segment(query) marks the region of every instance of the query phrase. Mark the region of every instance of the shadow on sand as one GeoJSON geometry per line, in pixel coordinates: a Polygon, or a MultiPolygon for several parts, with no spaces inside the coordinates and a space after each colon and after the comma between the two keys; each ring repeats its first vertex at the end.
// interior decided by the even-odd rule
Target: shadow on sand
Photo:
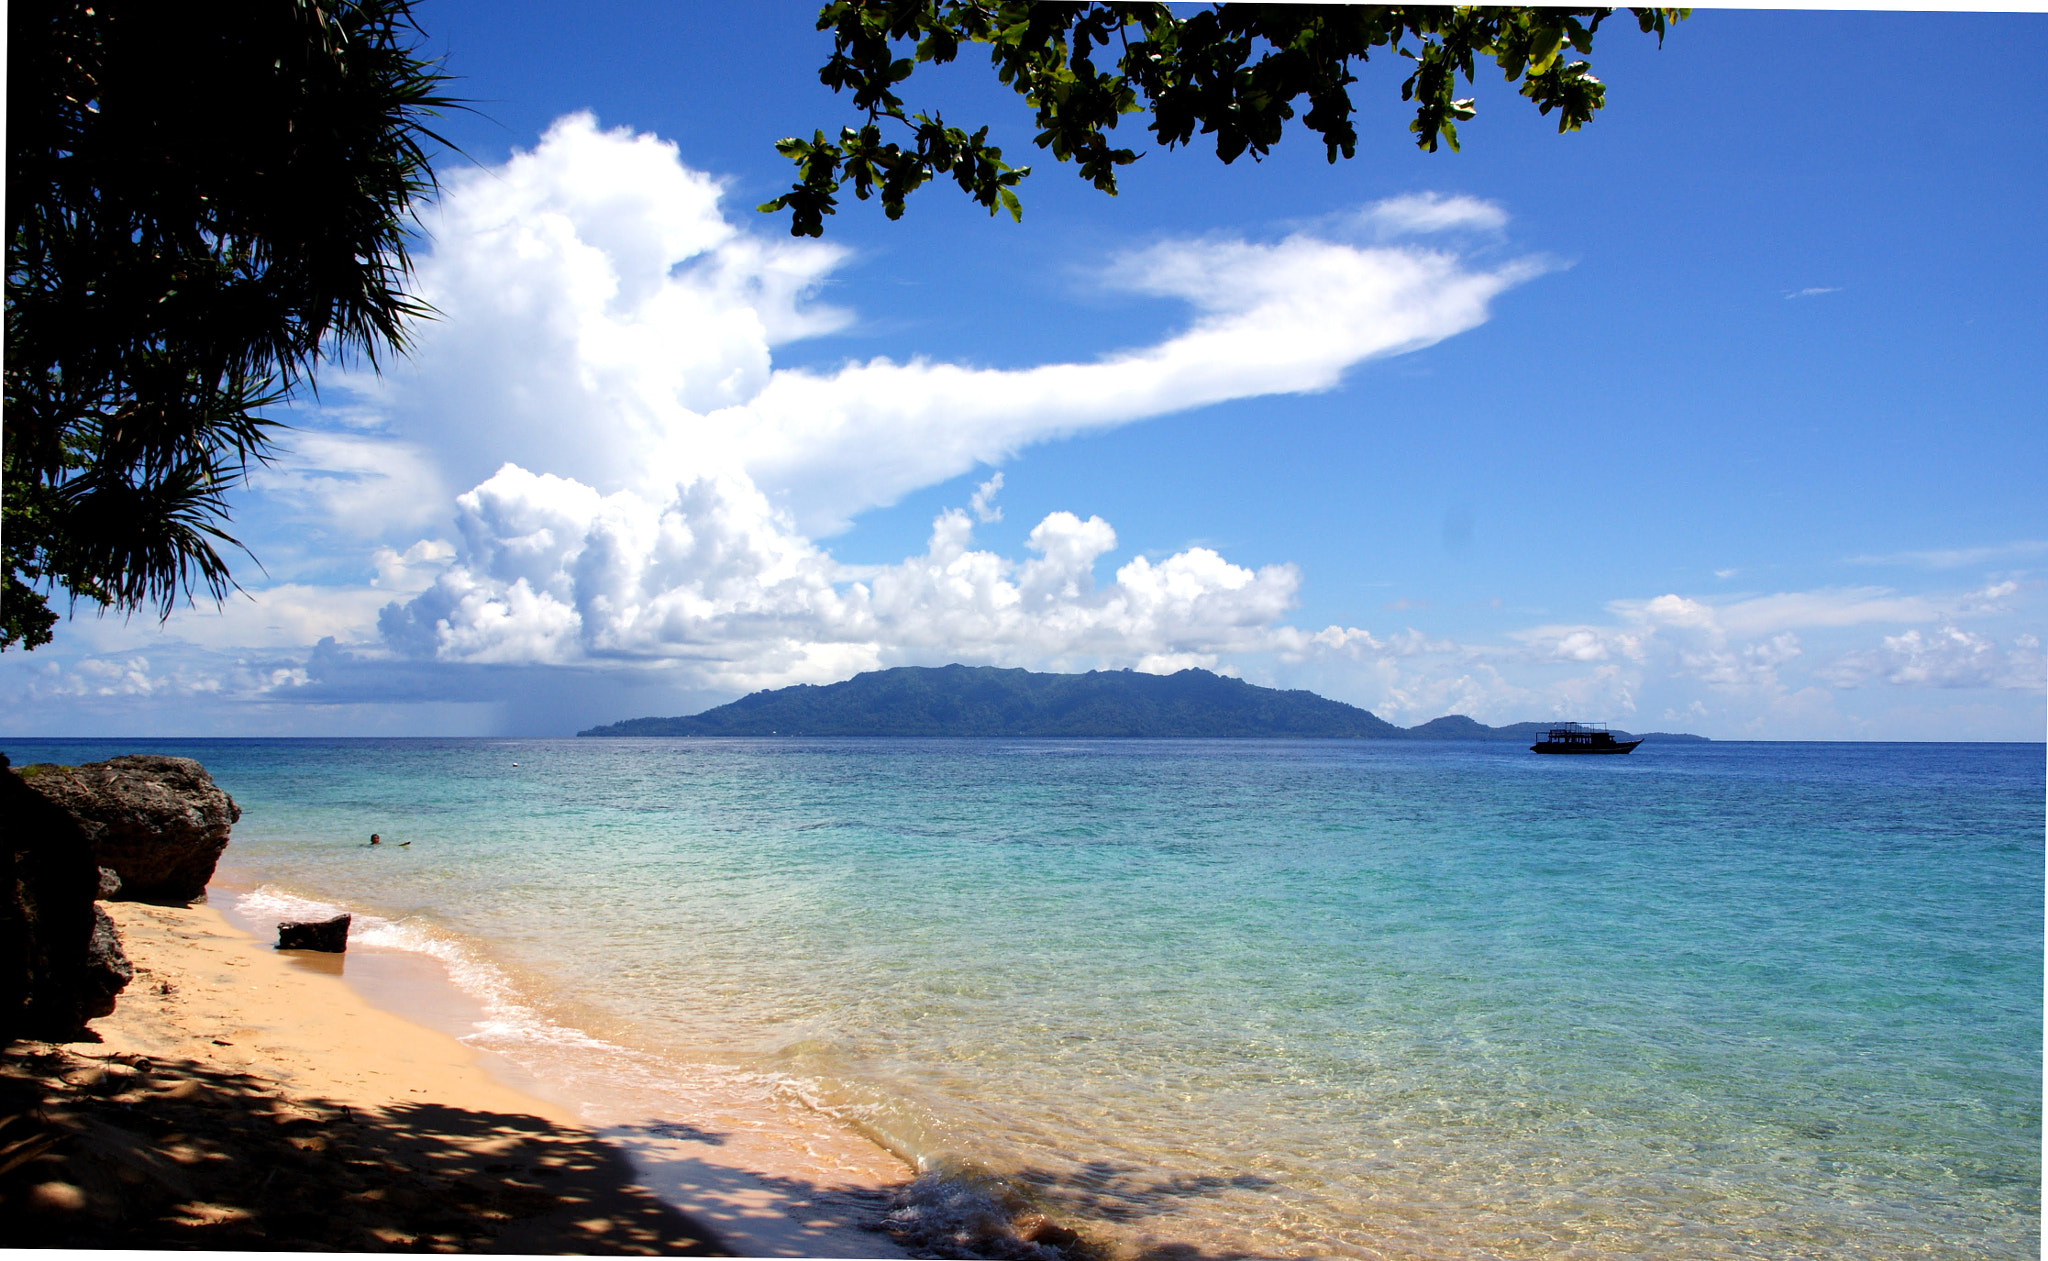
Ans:
{"type": "Polygon", "coordinates": [[[798,1225],[849,1228],[872,1243],[847,1255],[884,1255],[893,1243],[917,1256],[1079,1261],[1110,1255],[1087,1230],[1090,1219],[1137,1227],[1152,1243],[1116,1250],[1132,1261],[1219,1261],[1251,1255],[1173,1238],[1173,1216],[1191,1200],[1270,1185],[1260,1176],[1197,1177],[1102,1163],[1061,1171],[1023,1169],[1002,1180],[924,1175],[893,1195],[738,1172],[691,1156],[692,1146],[722,1146],[725,1135],[676,1121],[618,1128],[599,1138],[534,1116],[468,1111],[424,1102],[369,1112],[319,1098],[283,1094],[275,1082],[192,1063],[99,1053],[88,1045],[23,1042],[0,1048],[0,1215],[7,1247],[652,1255],[733,1255],[717,1233],[723,1228],[752,1255],[820,1255],[798,1225]],[[687,1189],[688,1217],[652,1193],[687,1189]],[[1042,1215],[1038,1203],[1054,1204],[1076,1232],[1042,1215]]]}
{"type": "Polygon", "coordinates": [[[323,1099],[280,1095],[277,1084],[192,1063],[94,1055],[51,1044],[17,1043],[0,1051],[0,1220],[7,1221],[6,1246],[133,1248],[727,1255],[711,1233],[640,1188],[625,1156],[588,1135],[532,1116],[472,1112],[424,1103],[368,1113],[323,1099]]]}

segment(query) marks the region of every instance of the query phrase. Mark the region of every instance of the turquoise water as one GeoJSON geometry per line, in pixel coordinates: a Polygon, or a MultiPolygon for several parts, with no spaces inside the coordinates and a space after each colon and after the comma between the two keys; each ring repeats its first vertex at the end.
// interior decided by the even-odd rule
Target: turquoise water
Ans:
{"type": "Polygon", "coordinates": [[[485,1045],[548,1044],[554,1070],[588,1083],[630,1065],[643,1103],[703,1065],[743,1072],[857,1126],[933,1175],[1001,1187],[1121,1252],[1186,1243],[1205,1253],[1384,1256],[2035,1257],[2040,1247],[2044,757],[2041,745],[1648,744],[1628,758],[1538,758],[1514,746],[1377,742],[774,740],[4,742],[14,761],[75,761],[144,748],[199,757],[245,809],[224,869],[241,883],[349,907],[453,947],[497,1002],[485,1045]],[[404,851],[362,849],[373,829],[404,851]]]}

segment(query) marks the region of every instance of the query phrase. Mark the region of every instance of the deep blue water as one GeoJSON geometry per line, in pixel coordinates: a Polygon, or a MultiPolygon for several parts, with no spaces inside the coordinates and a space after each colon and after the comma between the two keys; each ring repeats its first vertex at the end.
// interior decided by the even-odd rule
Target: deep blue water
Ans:
{"type": "Polygon", "coordinates": [[[1541,758],[1514,745],[1288,741],[781,740],[4,741],[16,763],[148,750],[199,757],[246,810],[226,862],[234,878],[422,927],[493,961],[530,1011],[670,1065],[748,1065],[931,1168],[992,1174],[1120,1246],[1187,1240],[1258,1253],[1467,1256],[2037,1256],[2039,1248],[2045,754],[2041,745],[1647,744],[1627,758],[1541,758]],[[361,849],[370,831],[414,843],[400,854],[361,849]]]}

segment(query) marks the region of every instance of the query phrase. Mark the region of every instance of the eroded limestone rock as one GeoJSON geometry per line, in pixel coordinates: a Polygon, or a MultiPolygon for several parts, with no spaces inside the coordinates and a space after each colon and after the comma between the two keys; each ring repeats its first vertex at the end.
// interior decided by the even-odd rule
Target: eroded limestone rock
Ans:
{"type": "Polygon", "coordinates": [[[241,811],[196,760],[158,755],[129,755],[73,767],[44,764],[22,768],[20,781],[73,817],[88,839],[96,866],[112,869],[120,879],[120,899],[183,904],[201,897],[241,811]]]}

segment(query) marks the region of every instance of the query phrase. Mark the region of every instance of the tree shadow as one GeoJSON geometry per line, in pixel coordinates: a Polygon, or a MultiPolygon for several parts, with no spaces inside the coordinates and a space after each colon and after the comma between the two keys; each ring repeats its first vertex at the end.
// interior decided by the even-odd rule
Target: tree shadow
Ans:
{"type": "Polygon", "coordinates": [[[1027,1167],[999,1176],[965,1170],[923,1173],[897,1195],[895,1208],[883,1219],[882,1227],[915,1255],[990,1258],[1006,1261],[1096,1261],[1113,1255],[1131,1261],[1233,1261],[1255,1255],[1200,1239],[1200,1227],[1184,1228],[1190,1239],[1148,1238],[1174,1229],[1172,1219],[1193,1201],[1239,1190],[1259,1192],[1276,1184],[1258,1174],[1219,1176],[1178,1174],[1136,1165],[1097,1161],[1066,1169],[1027,1167]],[[1090,1224],[1108,1222],[1124,1227],[1122,1242],[1112,1249],[1090,1224]]]}
{"type": "Polygon", "coordinates": [[[0,1054],[0,1212],[11,1247],[46,1247],[730,1255],[711,1232],[641,1188],[626,1156],[590,1135],[533,1116],[479,1112],[420,1102],[367,1113],[330,1100],[282,1095],[274,1082],[186,1061],[153,1062],[137,1055],[99,1058],[47,1044],[21,1043],[0,1054]]]}
{"type": "Polygon", "coordinates": [[[1184,1175],[1106,1161],[1089,1161],[1069,1170],[1025,1169],[1015,1179],[1041,1192],[1051,1192],[1063,1203],[1079,1206],[1088,1216],[1123,1222],[1173,1214],[1185,1201],[1218,1195],[1233,1190],[1262,1190],[1275,1185],[1272,1179],[1257,1174],[1217,1175],[1184,1175]]]}
{"type": "Polygon", "coordinates": [[[891,1241],[915,1256],[1047,1261],[1097,1261],[1112,1254],[1088,1229],[1091,1221],[1121,1225],[1128,1240],[1115,1254],[1137,1261],[1231,1261],[1253,1255],[1175,1234],[1173,1218],[1194,1200],[1272,1186],[1261,1175],[1197,1176],[1104,1161],[1067,1169],[1026,1168],[1001,1177],[925,1174],[893,1192],[835,1186],[733,1168],[693,1156],[691,1148],[723,1146],[729,1135],[670,1119],[608,1130],[603,1138],[537,1117],[416,1103],[363,1112],[333,1100],[284,1094],[276,1082],[191,1062],[103,1054],[90,1047],[22,1042],[0,1049],[0,1212],[6,1247],[732,1256],[728,1241],[745,1241],[747,1255],[811,1256],[824,1239],[807,1231],[839,1228],[884,1236],[853,1255],[881,1255],[891,1241]],[[659,1197],[665,1193],[690,1205],[689,1215],[659,1197]],[[1132,1249],[1130,1229],[1148,1238],[1132,1249]]]}
{"type": "Polygon", "coordinates": [[[656,1138],[701,1143],[712,1146],[723,1146],[728,1135],[724,1132],[707,1130],[685,1122],[664,1120],[640,1125],[618,1127],[621,1133],[642,1134],[656,1138]]]}

